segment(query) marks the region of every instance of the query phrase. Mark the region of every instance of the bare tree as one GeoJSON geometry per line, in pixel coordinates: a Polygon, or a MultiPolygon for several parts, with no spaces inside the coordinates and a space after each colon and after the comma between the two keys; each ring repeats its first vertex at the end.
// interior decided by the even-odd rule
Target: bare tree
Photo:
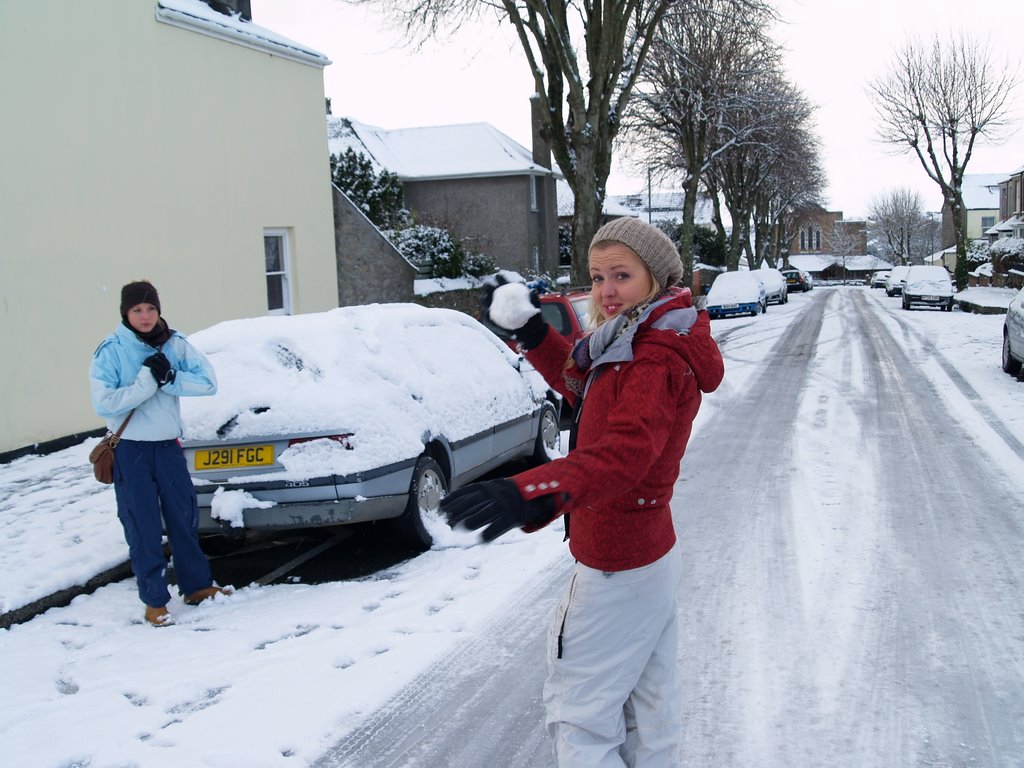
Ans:
{"type": "Polygon", "coordinates": [[[620,120],[649,49],[653,33],[670,5],[687,6],[686,0],[623,0],[597,3],[584,0],[348,0],[353,3],[378,5],[391,18],[398,21],[411,39],[425,41],[446,27],[457,28],[467,20],[479,18],[486,12],[495,12],[497,20],[512,23],[534,79],[544,122],[541,134],[550,144],[554,158],[576,198],[572,229],[572,278],[576,283],[590,282],[585,259],[593,233],[600,226],[607,179],[610,172],[614,140],[620,128],[620,120]]]}
{"type": "Polygon", "coordinates": [[[892,258],[894,263],[902,265],[912,263],[915,258],[920,262],[920,257],[924,256],[922,245],[926,231],[931,222],[925,215],[920,194],[907,188],[897,188],[873,199],[869,209],[869,217],[871,221],[872,239],[884,245],[884,255],[892,258]]]}
{"type": "Polygon", "coordinates": [[[811,107],[798,93],[793,96],[794,107],[776,134],[776,145],[773,153],[774,159],[763,182],[754,196],[752,214],[754,230],[755,267],[760,267],[766,258],[771,257],[777,266],[779,256],[788,256],[788,244],[795,229],[798,210],[822,203],[826,177],[820,158],[820,144],[810,125],[811,107]]]}
{"type": "Polygon", "coordinates": [[[957,254],[955,275],[958,288],[963,289],[967,283],[967,264],[966,219],[962,193],[963,177],[979,136],[994,141],[1008,124],[1008,102],[1017,82],[1017,71],[994,63],[986,46],[962,34],[944,41],[936,36],[929,45],[909,41],[897,52],[888,74],[869,84],[868,89],[879,118],[878,135],[883,142],[915,153],[928,176],[939,186],[953,218],[957,254]]]}
{"type": "Polygon", "coordinates": [[[829,246],[833,255],[842,268],[842,283],[846,286],[848,261],[857,254],[859,239],[856,232],[852,230],[842,222],[834,222],[829,239],[829,246]]]}
{"type": "Polygon", "coordinates": [[[714,156],[729,147],[747,140],[758,127],[752,122],[735,125],[726,116],[751,100],[746,85],[757,73],[777,66],[778,46],[769,39],[768,26],[773,14],[765,5],[744,0],[694,0],[670,8],[655,36],[623,122],[623,137],[630,142],[628,152],[643,166],[661,178],[681,177],[684,194],[684,206],[679,238],[684,265],[684,282],[689,280],[692,270],[692,247],[695,210],[702,181],[714,156]]]}
{"type": "MultiPolygon", "coordinates": [[[[730,113],[728,119],[734,126],[755,125],[744,141],[727,147],[713,158],[705,178],[708,187],[720,190],[733,222],[728,256],[730,269],[736,269],[741,256],[746,253],[748,264],[754,267],[759,261],[752,240],[752,229],[759,204],[763,212],[763,226],[770,228],[782,209],[768,211],[771,195],[778,190],[777,182],[784,166],[800,162],[801,150],[792,149],[797,146],[806,147],[805,161],[816,162],[817,154],[811,150],[814,141],[800,141],[800,136],[809,136],[809,122],[813,109],[801,92],[784,78],[780,71],[773,70],[760,73],[748,82],[749,101],[741,108],[730,113]]],[[[767,244],[767,230],[762,229],[761,237],[767,244]]]]}

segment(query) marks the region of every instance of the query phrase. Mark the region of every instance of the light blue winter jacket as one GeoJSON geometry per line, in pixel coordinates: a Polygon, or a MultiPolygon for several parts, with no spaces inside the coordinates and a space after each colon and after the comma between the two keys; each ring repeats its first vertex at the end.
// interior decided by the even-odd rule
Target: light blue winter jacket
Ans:
{"type": "Polygon", "coordinates": [[[176,439],[182,434],[179,396],[199,396],[215,394],[217,387],[215,373],[209,361],[189,343],[184,335],[175,332],[161,348],[176,373],[174,382],[159,387],[149,368],[143,366],[143,361],[158,350],[140,340],[132,330],[121,323],[113,333],[103,340],[95,351],[90,369],[91,398],[95,412],[105,419],[109,431],[116,431],[132,409],[136,409],[122,437],[126,439],[148,441],[176,439]]]}

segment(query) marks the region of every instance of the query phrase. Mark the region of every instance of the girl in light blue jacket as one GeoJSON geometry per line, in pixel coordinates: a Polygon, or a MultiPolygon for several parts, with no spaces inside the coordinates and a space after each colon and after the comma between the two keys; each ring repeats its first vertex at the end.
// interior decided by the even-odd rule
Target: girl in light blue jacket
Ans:
{"type": "Polygon", "coordinates": [[[121,325],[96,348],[90,370],[91,399],[96,413],[106,419],[107,428],[114,433],[132,414],[115,450],[114,485],[119,519],[123,527],[146,621],[157,627],[173,623],[166,606],[170,599],[162,543],[162,514],[174,560],[178,589],[190,605],[230,591],[213,585],[209,564],[199,545],[197,499],[179,440],[182,430],[178,397],[210,395],[216,393],[216,378],[211,364],[179,333],[169,328],[161,316],[158,290],[146,280],[126,284],[121,290],[121,325]]]}

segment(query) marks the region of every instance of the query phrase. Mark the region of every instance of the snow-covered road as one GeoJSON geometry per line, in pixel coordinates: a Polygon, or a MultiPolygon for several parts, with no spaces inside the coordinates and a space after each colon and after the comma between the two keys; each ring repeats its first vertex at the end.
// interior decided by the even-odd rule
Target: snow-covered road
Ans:
{"type": "Polygon", "coordinates": [[[1024,500],[1019,473],[1010,476],[981,449],[975,438],[984,418],[959,424],[920,368],[928,363],[892,341],[878,312],[882,306],[863,291],[821,291],[748,386],[749,398],[736,401],[701,433],[700,447],[684,459],[680,514],[686,568],[681,610],[685,629],[680,658],[686,674],[688,715],[683,727],[685,766],[1016,766],[1024,759],[1024,624],[1019,587],[1024,581],[1024,500]]]}

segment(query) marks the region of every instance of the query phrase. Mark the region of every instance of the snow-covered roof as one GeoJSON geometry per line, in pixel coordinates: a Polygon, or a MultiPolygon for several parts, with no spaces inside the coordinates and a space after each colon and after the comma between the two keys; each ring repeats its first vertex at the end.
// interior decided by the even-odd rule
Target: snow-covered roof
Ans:
{"type": "Polygon", "coordinates": [[[202,0],[158,0],[156,10],[157,20],[195,32],[276,55],[301,63],[322,68],[332,63],[328,57],[317,51],[242,18],[237,14],[227,15],[214,10],[202,0]]]}
{"type": "MultiPolygon", "coordinates": [[[[559,178],[556,183],[556,192],[558,217],[562,218],[573,216],[575,199],[571,188],[566,180],[559,178]]],[[[602,211],[605,216],[624,217],[638,215],[634,211],[619,204],[612,196],[606,195],[602,211]]]]}
{"type": "MultiPolygon", "coordinates": [[[[642,219],[647,220],[650,208],[650,220],[655,221],[682,220],[685,194],[682,190],[651,192],[649,201],[647,192],[613,196],[615,201],[642,219]]],[[[694,214],[695,223],[709,225],[713,222],[714,212],[712,202],[708,198],[700,197],[697,202],[694,214]]]]}
{"type": "Polygon", "coordinates": [[[487,123],[475,123],[399,129],[386,129],[361,123],[352,119],[328,116],[328,145],[330,154],[341,154],[349,147],[368,156],[376,168],[394,173],[403,181],[414,181],[535,174],[548,175],[552,171],[534,162],[530,151],[487,123]]]}
{"type": "Polygon", "coordinates": [[[989,235],[1000,235],[1007,232],[1012,232],[1016,228],[1024,224],[1024,218],[1018,215],[1016,215],[999,222],[985,231],[984,234],[989,235]]]}
{"type": "Polygon", "coordinates": [[[961,189],[965,207],[970,210],[999,210],[999,184],[1007,178],[1006,174],[966,174],[963,179],[961,189]]]}
{"type": "MultiPolygon", "coordinates": [[[[798,254],[789,256],[789,261],[792,266],[802,271],[813,273],[821,272],[833,265],[845,263],[842,258],[829,254],[798,254]]],[[[881,258],[870,255],[852,255],[846,257],[845,262],[846,269],[852,271],[871,271],[887,269],[891,269],[893,265],[881,258]]]]}

